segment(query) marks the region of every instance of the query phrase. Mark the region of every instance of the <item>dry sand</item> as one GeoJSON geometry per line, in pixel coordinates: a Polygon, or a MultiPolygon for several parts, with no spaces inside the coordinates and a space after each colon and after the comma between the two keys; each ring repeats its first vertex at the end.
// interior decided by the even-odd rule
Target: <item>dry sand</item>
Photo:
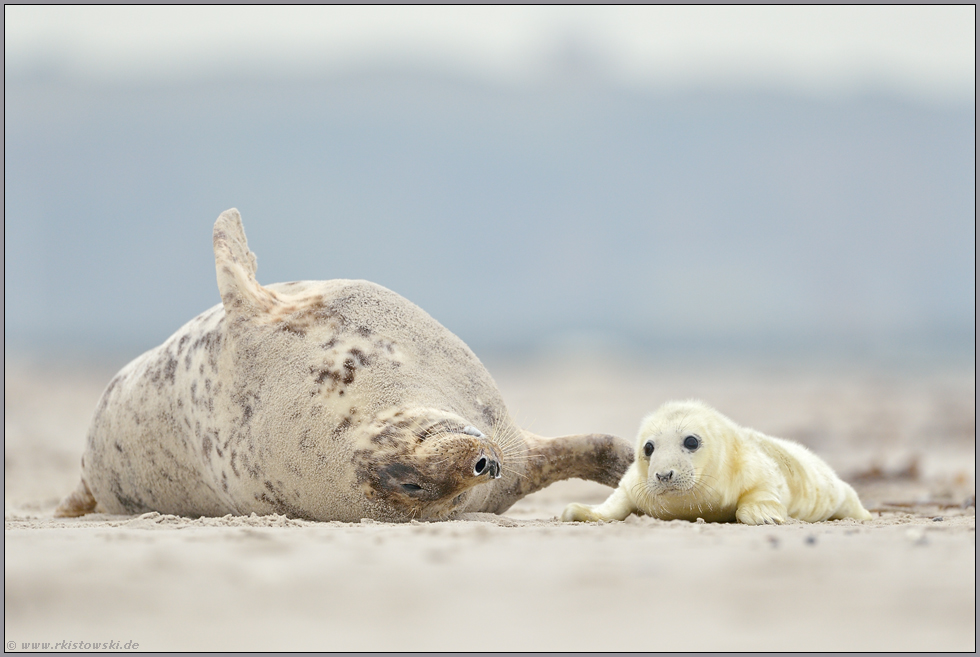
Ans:
{"type": "Polygon", "coordinates": [[[582,481],[563,482],[525,499],[504,515],[441,524],[314,523],[277,516],[187,519],[156,514],[53,519],[51,510],[77,482],[79,457],[90,413],[112,372],[104,368],[73,369],[9,362],[5,370],[5,639],[8,651],[24,651],[24,644],[137,642],[140,650],[770,650],[976,650],[975,455],[975,374],[972,361],[931,368],[837,367],[802,363],[639,367],[622,362],[584,357],[550,362],[488,364],[519,424],[546,435],[602,430],[632,438],[642,415],[669,398],[701,397],[740,423],[806,443],[853,483],[876,520],[756,527],[631,518],[621,523],[568,525],[554,519],[568,501],[601,502],[611,489],[582,481]]]}

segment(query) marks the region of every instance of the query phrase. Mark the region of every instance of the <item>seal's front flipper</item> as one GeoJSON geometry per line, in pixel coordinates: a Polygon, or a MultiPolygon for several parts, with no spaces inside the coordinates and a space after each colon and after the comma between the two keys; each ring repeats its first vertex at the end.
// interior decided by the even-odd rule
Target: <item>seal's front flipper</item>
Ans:
{"type": "Polygon", "coordinates": [[[96,509],[97,502],[83,479],[79,484],[74,491],[61,502],[54,512],[54,517],[78,517],[92,512],[96,509]]]}
{"type": "Polygon", "coordinates": [[[578,478],[596,482],[615,488],[634,459],[634,450],[631,444],[620,438],[605,434],[583,434],[554,438],[546,438],[523,431],[528,448],[526,469],[521,484],[520,496],[529,494],[560,480],[578,478]]]}

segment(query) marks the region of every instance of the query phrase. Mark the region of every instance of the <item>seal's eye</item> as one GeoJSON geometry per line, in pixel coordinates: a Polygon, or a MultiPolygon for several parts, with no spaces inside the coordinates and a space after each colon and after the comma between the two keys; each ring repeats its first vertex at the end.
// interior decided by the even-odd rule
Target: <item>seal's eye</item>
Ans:
{"type": "Polygon", "coordinates": [[[696,450],[700,446],[701,442],[699,438],[693,435],[689,435],[684,439],[683,443],[684,447],[691,451],[696,450]]]}
{"type": "Polygon", "coordinates": [[[400,486],[406,491],[411,492],[418,491],[422,489],[422,487],[416,484],[412,483],[404,483],[400,486]]]}
{"type": "Polygon", "coordinates": [[[652,441],[648,441],[643,447],[643,451],[646,457],[650,457],[654,451],[654,444],[652,441]]]}

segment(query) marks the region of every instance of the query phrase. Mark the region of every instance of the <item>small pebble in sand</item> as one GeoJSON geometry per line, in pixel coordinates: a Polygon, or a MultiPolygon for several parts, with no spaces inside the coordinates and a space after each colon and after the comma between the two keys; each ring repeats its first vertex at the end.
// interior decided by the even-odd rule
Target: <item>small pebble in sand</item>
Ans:
{"type": "Polygon", "coordinates": [[[937,516],[932,518],[932,521],[937,522],[942,522],[944,519],[945,518],[941,516],[937,516]]]}

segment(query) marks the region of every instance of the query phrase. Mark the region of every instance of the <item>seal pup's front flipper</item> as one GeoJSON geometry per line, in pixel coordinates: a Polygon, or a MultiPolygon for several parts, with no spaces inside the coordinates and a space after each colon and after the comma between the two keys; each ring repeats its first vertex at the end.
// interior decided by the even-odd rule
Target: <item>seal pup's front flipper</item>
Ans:
{"type": "Polygon", "coordinates": [[[745,493],[738,499],[736,515],[738,522],[749,525],[774,524],[780,524],[784,523],[788,514],[785,506],[773,491],[763,488],[757,488],[745,493]]]}
{"type": "Polygon", "coordinates": [[[571,503],[566,507],[560,517],[563,522],[585,522],[623,520],[639,510],[626,492],[627,486],[622,485],[636,478],[635,473],[635,462],[628,470],[621,481],[621,485],[617,487],[606,501],[599,505],[591,506],[578,503],[571,503]]]}

